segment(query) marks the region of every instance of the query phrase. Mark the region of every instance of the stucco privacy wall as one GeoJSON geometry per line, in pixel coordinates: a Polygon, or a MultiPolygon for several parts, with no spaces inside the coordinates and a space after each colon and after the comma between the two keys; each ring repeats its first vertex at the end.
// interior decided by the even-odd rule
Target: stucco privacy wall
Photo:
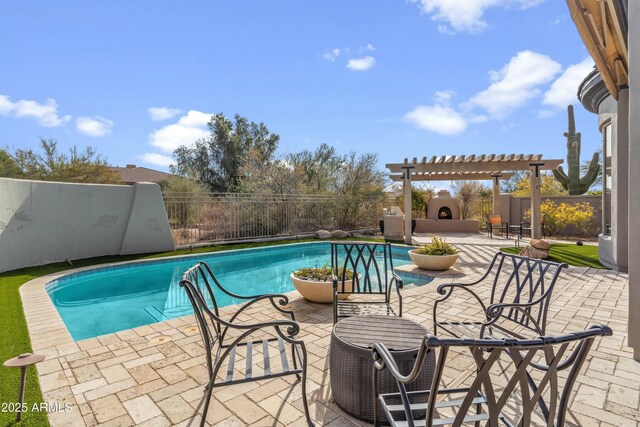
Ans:
{"type": "MultiPolygon", "coordinates": [[[[594,209],[594,216],[590,235],[597,236],[600,231],[602,220],[602,203],[601,196],[597,195],[583,195],[579,196],[541,196],[541,204],[551,200],[558,205],[562,203],[570,204],[581,203],[589,203],[594,209]]],[[[511,196],[507,194],[501,194],[501,216],[508,219],[509,224],[518,224],[523,221],[526,216],[526,212],[530,209],[531,204],[530,197],[511,196]]],[[[571,227],[557,230],[558,234],[572,235],[577,231],[571,227]]]]}
{"type": "Polygon", "coordinates": [[[35,181],[0,178],[0,272],[61,261],[107,255],[142,253],[174,250],[174,245],[159,185],[150,183],[139,183],[132,186],[64,183],[35,181]]]}

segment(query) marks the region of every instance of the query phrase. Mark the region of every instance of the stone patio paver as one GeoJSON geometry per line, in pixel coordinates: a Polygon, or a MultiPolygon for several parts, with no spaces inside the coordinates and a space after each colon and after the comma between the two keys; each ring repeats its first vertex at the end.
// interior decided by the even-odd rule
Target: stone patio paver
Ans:
{"type": "MultiPolygon", "coordinates": [[[[203,346],[192,316],[185,317],[90,339],[74,342],[44,289],[44,285],[53,279],[55,275],[30,281],[20,289],[34,351],[46,355],[48,360],[38,365],[40,384],[46,401],[69,402],[73,407],[71,413],[51,412],[48,419],[53,427],[108,425],[184,426],[198,424],[207,373],[203,346]],[[155,344],[153,340],[161,335],[168,337],[171,341],[155,344]]],[[[556,286],[549,313],[548,333],[553,334],[585,329],[591,323],[607,323],[614,329],[614,336],[597,340],[574,389],[575,395],[568,414],[567,426],[638,426],[640,421],[640,363],[632,359],[632,352],[626,345],[628,290],[628,275],[617,272],[574,267],[563,273],[556,286]]],[[[207,417],[208,425],[305,425],[302,409],[301,388],[291,376],[215,389],[207,417]]],[[[332,322],[331,306],[307,303],[292,291],[291,305],[301,326],[301,337],[305,342],[309,357],[307,388],[312,417],[318,426],[361,426],[366,424],[347,415],[333,402],[329,385],[328,352],[332,322]]],[[[454,280],[468,282],[484,272],[489,261],[499,247],[514,244],[502,238],[488,239],[481,235],[449,235],[446,240],[462,249],[456,275],[443,273],[431,283],[422,287],[409,286],[403,290],[405,316],[432,329],[431,306],[437,297],[436,286],[454,280]]],[[[447,385],[463,384],[476,372],[468,354],[451,352],[443,379],[447,385]]],[[[477,308],[466,297],[461,297],[445,311],[445,315],[454,317],[477,308]]],[[[257,307],[249,313],[251,322],[274,318],[267,307],[257,307]]],[[[223,314],[233,312],[233,307],[222,308],[223,314]]]]}

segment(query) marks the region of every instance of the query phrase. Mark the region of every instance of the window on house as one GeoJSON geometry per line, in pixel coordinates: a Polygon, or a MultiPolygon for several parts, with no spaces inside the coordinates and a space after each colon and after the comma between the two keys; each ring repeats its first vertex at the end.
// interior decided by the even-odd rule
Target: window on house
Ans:
{"type": "Polygon", "coordinates": [[[603,204],[604,225],[603,235],[611,235],[611,204],[612,182],[612,133],[611,124],[607,124],[603,129],[603,166],[604,170],[603,177],[603,204]]]}

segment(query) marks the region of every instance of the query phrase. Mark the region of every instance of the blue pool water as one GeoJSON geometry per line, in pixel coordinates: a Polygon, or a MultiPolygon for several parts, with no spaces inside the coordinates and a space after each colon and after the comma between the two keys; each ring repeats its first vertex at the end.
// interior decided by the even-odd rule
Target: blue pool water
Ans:
{"type": "MultiPolygon", "coordinates": [[[[203,260],[209,263],[220,282],[229,290],[240,295],[251,295],[265,293],[282,293],[295,290],[289,278],[291,272],[300,268],[330,264],[330,243],[305,243],[299,244],[241,250],[237,250],[105,267],[81,272],[62,277],[46,285],[47,291],[73,338],[79,340],[115,332],[190,314],[192,309],[185,292],[179,285],[183,272],[197,261],[203,260]]],[[[394,267],[410,263],[406,248],[393,247],[394,267]]],[[[239,302],[223,294],[216,296],[221,307],[239,302]]],[[[417,279],[401,276],[405,283],[423,284],[415,283],[417,279]]]]}

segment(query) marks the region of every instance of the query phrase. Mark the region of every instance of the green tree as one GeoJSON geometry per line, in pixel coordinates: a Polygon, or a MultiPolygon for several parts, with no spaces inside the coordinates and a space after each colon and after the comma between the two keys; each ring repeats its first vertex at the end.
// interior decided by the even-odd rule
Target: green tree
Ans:
{"type": "MultiPolygon", "coordinates": [[[[569,194],[567,190],[563,188],[561,184],[554,176],[547,172],[542,172],[540,178],[541,181],[540,186],[540,194],[546,196],[563,195],[567,195],[569,194]]],[[[529,174],[520,180],[516,185],[516,189],[510,193],[514,196],[531,196],[531,180],[529,174]]]]}
{"type": "Polygon", "coordinates": [[[0,177],[17,178],[22,178],[22,172],[20,168],[16,162],[10,154],[6,150],[0,149],[0,177]]]}
{"type": "Polygon", "coordinates": [[[517,190],[517,184],[524,179],[528,177],[528,172],[523,170],[513,171],[513,175],[509,179],[505,180],[500,180],[500,193],[511,193],[517,190]]]}
{"type": "Polygon", "coordinates": [[[170,167],[173,173],[192,178],[205,185],[212,191],[224,192],[237,190],[242,177],[241,172],[250,155],[259,161],[266,163],[271,161],[279,141],[279,135],[270,132],[264,123],[249,122],[246,118],[236,114],[233,122],[220,113],[213,116],[208,124],[210,135],[195,142],[192,147],[181,146],[174,151],[175,166],[170,167]]]}
{"type": "Polygon", "coordinates": [[[280,159],[264,162],[258,154],[251,152],[248,156],[241,169],[241,177],[238,185],[237,190],[241,192],[280,195],[297,193],[300,192],[301,182],[299,178],[300,174],[293,165],[285,160],[280,159]]]}
{"type": "Polygon", "coordinates": [[[358,156],[356,152],[352,152],[342,158],[335,186],[334,193],[340,196],[340,203],[336,205],[336,221],[342,227],[352,227],[363,221],[364,216],[371,215],[379,218],[380,212],[368,211],[362,207],[365,199],[375,199],[384,200],[384,187],[385,173],[377,168],[377,155],[373,153],[365,153],[358,156]]]}
{"type": "Polygon", "coordinates": [[[101,156],[93,147],[87,147],[81,152],[75,145],[70,149],[68,154],[58,152],[57,140],[40,138],[42,152],[37,152],[30,149],[26,150],[19,149],[11,156],[15,165],[19,169],[18,178],[51,181],[91,183],[119,183],[119,177],[117,173],[110,170],[106,159],[101,156]]]}
{"type": "Polygon", "coordinates": [[[325,144],[321,144],[315,151],[303,150],[302,152],[290,154],[285,157],[287,163],[291,168],[297,172],[301,192],[312,194],[321,194],[331,192],[336,182],[344,159],[336,153],[335,148],[325,144]]]}
{"type": "Polygon", "coordinates": [[[456,181],[452,184],[452,188],[459,203],[460,207],[460,211],[462,219],[470,219],[473,205],[476,202],[481,199],[487,198],[487,196],[491,194],[491,190],[480,182],[476,181],[471,181],[463,180],[461,181],[456,181]]]}

